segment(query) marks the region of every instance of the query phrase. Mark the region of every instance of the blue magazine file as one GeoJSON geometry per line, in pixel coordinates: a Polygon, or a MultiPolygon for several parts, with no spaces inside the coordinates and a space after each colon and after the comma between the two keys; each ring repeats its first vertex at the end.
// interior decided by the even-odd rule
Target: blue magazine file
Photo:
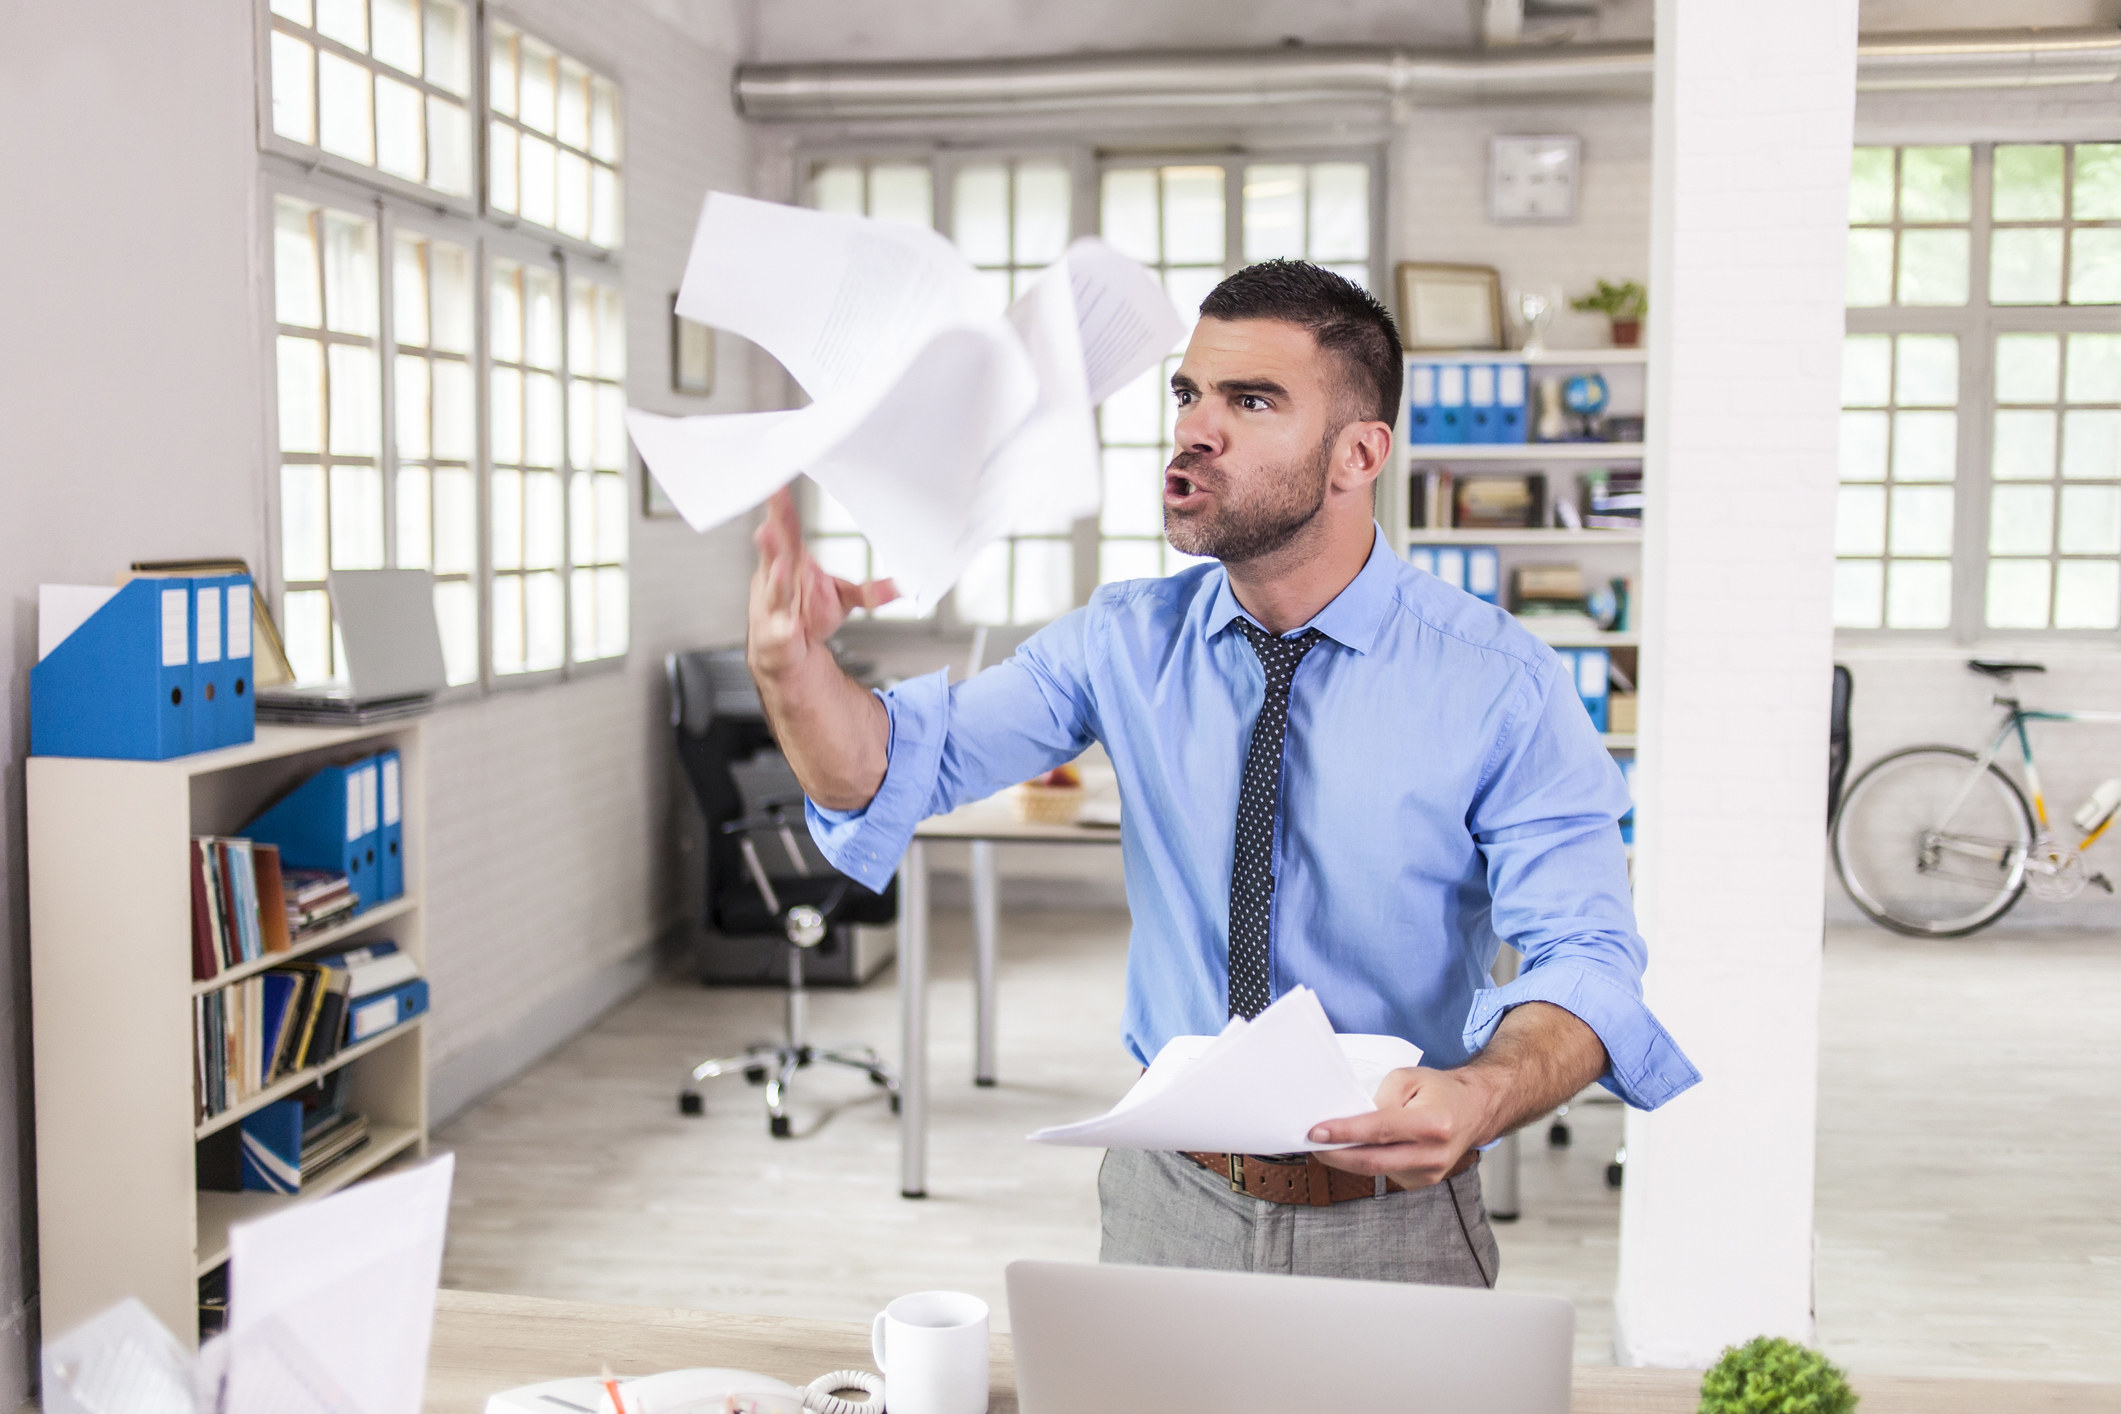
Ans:
{"type": "Polygon", "coordinates": [[[31,755],[166,760],[198,749],[192,730],[191,580],[142,578],[123,586],[31,668],[31,755]]]}

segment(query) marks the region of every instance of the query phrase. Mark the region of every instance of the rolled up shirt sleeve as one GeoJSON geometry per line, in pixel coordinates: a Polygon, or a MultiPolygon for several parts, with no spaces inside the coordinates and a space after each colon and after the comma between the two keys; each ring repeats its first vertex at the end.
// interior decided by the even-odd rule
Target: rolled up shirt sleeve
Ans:
{"type": "Polygon", "coordinates": [[[1545,662],[1528,672],[1469,821],[1487,859],[1494,931],[1524,956],[1517,980],[1477,992],[1462,1036],[1469,1051],[1486,1046],[1509,1008],[1535,1001],[1561,1006],[1589,1026],[1604,1045],[1610,1064],[1600,1083],[1631,1105],[1652,1110],[1698,1082],[1701,1075],[1641,999],[1647,948],[1637,932],[1618,821],[1629,807],[1626,787],[1559,665],[1545,662]]]}
{"type": "Polygon", "coordinates": [[[920,822],[1072,760],[1095,739],[1094,715],[1087,689],[1090,647],[1096,640],[1087,625],[1096,601],[1043,628],[1011,658],[954,687],[943,669],[878,693],[889,717],[886,775],[875,796],[859,811],[835,811],[806,800],[806,818],[814,841],[832,865],[873,891],[883,890],[920,822]]]}

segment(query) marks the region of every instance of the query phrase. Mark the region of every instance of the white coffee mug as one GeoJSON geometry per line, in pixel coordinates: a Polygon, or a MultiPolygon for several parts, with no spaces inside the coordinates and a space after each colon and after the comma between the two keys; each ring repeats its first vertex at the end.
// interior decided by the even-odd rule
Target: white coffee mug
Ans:
{"type": "Polygon", "coordinates": [[[906,1295],[894,1301],[873,1319],[872,1348],[878,1370],[885,1376],[885,1401],[891,1414],[986,1414],[989,1389],[989,1307],[979,1298],[955,1292],[933,1291],[906,1295]]]}

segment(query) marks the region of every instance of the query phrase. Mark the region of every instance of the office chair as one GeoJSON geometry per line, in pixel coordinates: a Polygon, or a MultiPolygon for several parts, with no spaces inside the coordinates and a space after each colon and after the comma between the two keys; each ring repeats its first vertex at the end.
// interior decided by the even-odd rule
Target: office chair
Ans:
{"type": "Polygon", "coordinates": [[[1837,664],[1833,667],[1833,679],[1830,722],[1828,800],[1827,820],[1830,831],[1838,810],[1851,757],[1850,711],[1853,686],[1852,674],[1846,666],[1837,664]]]}
{"type": "Polygon", "coordinates": [[[780,1139],[792,1135],[785,1105],[789,1087],[799,1070],[820,1062],[859,1070],[890,1093],[892,1110],[900,1109],[895,1073],[868,1046],[821,1049],[810,1044],[807,1025],[806,957],[834,941],[850,956],[852,925],[890,922],[895,918],[896,884],[877,894],[829,866],[800,825],[801,791],[759,795],[760,782],[794,781],[791,772],[775,746],[740,648],[671,654],[665,661],[672,694],[671,718],[679,758],[705,817],[707,840],[704,902],[707,927],[724,938],[773,938],[786,988],[784,1038],[750,1045],[742,1054],[706,1060],[692,1068],[678,1099],[682,1114],[704,1113],[700,1082],[740,1071],[750,1083],[764,1085],[770,1133],[780,1139]],[[758,840],[769,835],[780,859],[770,869],[758,840]]]}

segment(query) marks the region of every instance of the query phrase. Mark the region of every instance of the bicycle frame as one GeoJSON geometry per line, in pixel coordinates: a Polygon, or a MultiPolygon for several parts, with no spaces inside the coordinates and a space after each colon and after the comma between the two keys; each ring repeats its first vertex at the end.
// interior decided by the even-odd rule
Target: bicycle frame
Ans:
{"type": "MultiPolygon", "coordinates": [[[[1979,755],[1966,780],[1942,816],[1949,821],[1967,798],[1981,774],[1986,771],[2014,735],[2020,748],[2025,779],[2040,832],[2045,835],[2051,828],[2034,754],[2026,727],[2031,722],[2121,724],[2121,711],[2071,711],[2024,708],[2017,698],[1995,697],[1994,702],[2007,712],[1993,740],[1979,755]]],[[[2080,853],[2103,835],[2121,812],[2121,807],[2104,815],[2076,846],[2080,853]]]]}

